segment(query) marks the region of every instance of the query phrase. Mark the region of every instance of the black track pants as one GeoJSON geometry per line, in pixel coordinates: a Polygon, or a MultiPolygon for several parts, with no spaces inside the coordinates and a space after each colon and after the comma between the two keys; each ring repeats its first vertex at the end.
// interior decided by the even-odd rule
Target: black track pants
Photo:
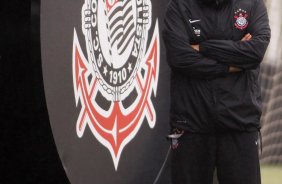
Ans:
{"type": "Polygon", "coordinates": [[[253,132],[249,133],[243,132],[232,132],[230,133],[220,133],[214,135],[206,134],[198,134],[186,133],[178,140],[179,144],[178,148],[172,150],[172,178],[173,184],[213,184],[213,174],[216,167],[219,184],[260,184],[260,173],[258,153],[258,142],[257,144],[258,132],[253,132]]]}

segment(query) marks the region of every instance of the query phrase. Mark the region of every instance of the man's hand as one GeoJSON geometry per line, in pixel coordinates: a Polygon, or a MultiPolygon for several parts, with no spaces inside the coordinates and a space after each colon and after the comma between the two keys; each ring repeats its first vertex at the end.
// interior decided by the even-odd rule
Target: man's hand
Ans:
{"type": "Polygon", "coordinates": [[[249,33],[248,33],[240,40],[243,41],[248,41],[252,39],[252,35],[249,33]]]}
{"type": "Polygon", "coordinates": [[[199,44],[195,45],[191,45],[191,47],[195,50],[199,52],[199,44]]]}
{"type": "Polygon", "coordinates": [[[230,66],[229,66],[229,72],[231,73],[240,72],[243,70],[239,68],[238,67],[230,66]]]}

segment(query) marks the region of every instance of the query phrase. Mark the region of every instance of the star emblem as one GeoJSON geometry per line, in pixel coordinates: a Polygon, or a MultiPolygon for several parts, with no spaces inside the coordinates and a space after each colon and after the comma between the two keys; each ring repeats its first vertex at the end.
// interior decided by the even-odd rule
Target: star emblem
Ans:
{"type": "Polygon", "coordinates": [[[107,75],[107,71],[108,73],[107,66],[105,64],[103,73],[106,77],[107,75]]]}
{"type": "Polygon", "coordinates": [[[127,68],[129,72],[130,74],[132,70],[132,66],[131,63],[128,63],[128,68],[127,68]]]}

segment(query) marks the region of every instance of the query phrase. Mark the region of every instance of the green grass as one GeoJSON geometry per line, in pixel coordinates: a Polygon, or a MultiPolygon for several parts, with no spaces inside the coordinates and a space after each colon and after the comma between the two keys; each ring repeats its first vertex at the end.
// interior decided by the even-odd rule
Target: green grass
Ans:
{"type": "Polygon", "coordinates": [[[261,174],[262,180],[262,184],[282,184],[282,165],[278,166],[266,165],[262,165],[261,168],[261,174]]]}

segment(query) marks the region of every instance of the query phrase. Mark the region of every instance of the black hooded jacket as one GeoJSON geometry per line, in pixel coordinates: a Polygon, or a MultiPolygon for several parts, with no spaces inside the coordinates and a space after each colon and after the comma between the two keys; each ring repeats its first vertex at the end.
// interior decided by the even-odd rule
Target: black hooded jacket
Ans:
{"type": "Polygon", "coordinates": [[[263,0],[230,0],[226,3],[221,5],[207,6],[196,0],[171,0],[167,8],[165,19],[165,27],[163,31],[163,38],[165,43],[168,63],[171,69],[171,102],[170,119],[171,125],[192,132],[208,132],[234,130],[243,131],[257,131],[260,127],[261,105],[261,100],[260,87],[258,83],[259,67],[264,55],[270,40],[270,32],[268,16],[263,0]],[[234,66],[242,69],[241,72],[229,73],[229,66],[234,66]],[[252,34],[252,39],[248,41],[240,41],[246,33],[252,34]],[[191,44],[199,44],[200,50],[199,53],[191,47],[191,44]]]}

